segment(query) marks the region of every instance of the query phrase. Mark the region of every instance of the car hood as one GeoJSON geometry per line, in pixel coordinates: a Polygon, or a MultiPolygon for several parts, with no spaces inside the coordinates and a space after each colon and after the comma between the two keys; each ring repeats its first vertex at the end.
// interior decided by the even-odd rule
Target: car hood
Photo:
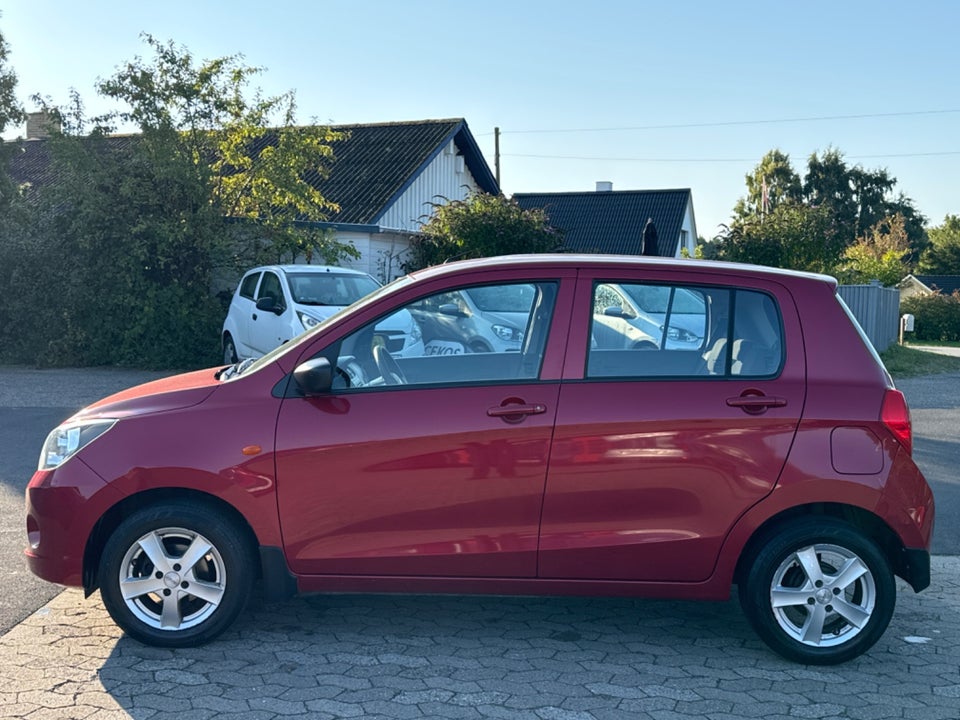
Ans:
{"type": "Polygon", "coordinates": [[[120,418],[137,415],[180,409],[198,404],[210,396],[221,383],[216,377],[217,367],[168,377],[130,388],[102,399],[83,409],[71,419],[77,420],[99,417],[120,418]]]}
{"type": "MultiPolygon", "coordinates": [[[[404,331],[408,329],[412,321],[412,317],[406,309],[403,309],[398,312],[392,314],[377,324],[377,328],[383,330],[389,330],[404,331]]],[[[327,319],[336,313],[343,310],[348,306],[340,306],[324,305],[320,306],[310,305],[295,304],[295,308],[300,311],[317,319],[322,321],[327,319]]]]}

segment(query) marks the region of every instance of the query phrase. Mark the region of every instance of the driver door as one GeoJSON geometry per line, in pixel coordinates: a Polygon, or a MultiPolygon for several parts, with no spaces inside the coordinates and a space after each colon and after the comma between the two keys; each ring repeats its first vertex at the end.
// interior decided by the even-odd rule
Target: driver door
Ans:
{"type": "MultiPolygon", "coordinates": [[[[566,322],[567,313],[555,313],[558,282],[536,283],[538,301],[529,309],[527,341],[520,352],[463,353],[390,358],[375,329],[384,319],[382,315],[318,353],[338,362],[338,378],[328,396],[284,399],[277,424],[277,492],[286,552],[291,569],[298,574],[338,574],[503,577],[534,577],[542,497],[560,382],[540,377],[551,323],[566,322]]],[[[392,312],[414,309],[412,302],[392,312]]]]}

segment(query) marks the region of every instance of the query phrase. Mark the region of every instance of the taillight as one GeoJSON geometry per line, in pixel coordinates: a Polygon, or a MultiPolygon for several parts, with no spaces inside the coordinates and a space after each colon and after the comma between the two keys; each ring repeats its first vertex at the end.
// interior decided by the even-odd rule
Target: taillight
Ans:
{"type": "Polygon", "coordinates": [[[880,420],[890,431],[907,452],[912,454],[912,428],[909,410],[903,393],[893,389],[886,389],[882,405],[880,420]]]}

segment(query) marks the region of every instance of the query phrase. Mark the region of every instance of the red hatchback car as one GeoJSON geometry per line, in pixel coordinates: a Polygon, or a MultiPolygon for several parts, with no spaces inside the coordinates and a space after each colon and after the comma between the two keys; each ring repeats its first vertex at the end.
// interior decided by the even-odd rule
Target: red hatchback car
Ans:
{"type": "Polygon", "coordinates": [[[257,580],[271,598],[299,592],[411,592],[626,595],[724,601],[735,583],[744,609],[759,636],[779,654],[804,663],[837,663],[861,654],[881,637],[894,611],[897,575],[919,592],[930,583],[929,547],[934,519],[933,494],[911,457],[911,424],[905,401],[838,295],[833,278],[732,264],[595,256],[508,256],[449,264],[400,278],[259,360],[167,378],[114,395],[81,411],[50,434],[27,492],[28,561],[33,572],[50,581],[99,591],[110,614],[128,634],[150,645],[187,646],[211,640],[232,624],[257,580]],[[472,352],[466,335],[477,330],[467,310],[448,299],[472,287],[520,298],[510,316],[519,350],[472,352]],[[398,358],[376,328],[400,311],[411,313],[423,329],[424,355],[398,358]],[[657,295],[665,312],[641,327],[623,307],[610,306],[611,286],[621,295],[657,295]]]}

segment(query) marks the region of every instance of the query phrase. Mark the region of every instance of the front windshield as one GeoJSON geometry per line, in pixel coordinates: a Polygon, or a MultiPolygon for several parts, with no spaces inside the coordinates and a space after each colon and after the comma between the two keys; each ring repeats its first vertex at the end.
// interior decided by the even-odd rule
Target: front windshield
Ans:
{"type": "Polygon", "coordinates": [[[331,272],[329,273],[300,273],[294,272],[287,275],[293,302],[304,305],[329,306],[347,306],[376,290],[380,285],[370,276],[331,272]]]}
{"type": "Polygon", "coordinates": [[[299,348],[304,339],[324,331],[330,324],[335,322],[341,317],[354,312],[374,301],[401,288],[413,281],[409,275],[405,275],[379,288],[362,298],[362,302],[341,309],[329,317],[320,321],[318,325],[272,350],[258,359],[251,361],[243,361],[232,366],[220,376],[221,380],[228,381],[242,375],[248,375],[272,363],[278,358],[286,353],[299,348]]]}
{"type": "Polygon", "coordinates": [[[534,286],[529,284],[522,284],[518,285],[505,285],[477,287],[462,291],[468,294],[480,312],[527,312],[533,302],[535,291],[534,286]]]}

